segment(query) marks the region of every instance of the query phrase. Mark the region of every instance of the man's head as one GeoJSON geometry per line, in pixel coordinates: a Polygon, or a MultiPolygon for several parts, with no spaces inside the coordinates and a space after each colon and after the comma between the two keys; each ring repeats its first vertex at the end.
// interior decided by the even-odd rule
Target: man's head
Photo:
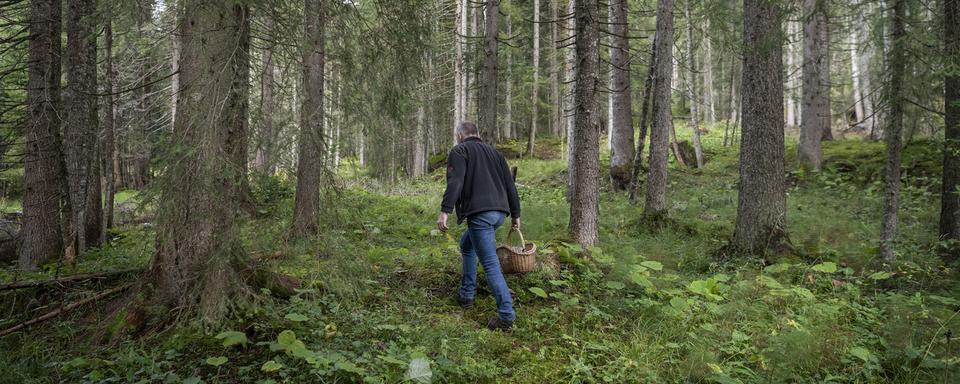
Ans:
{"type": "Polygon", "coordinates": [[[478,130],[476,124],[472,122],[467,121],[463,121],[458,124],[455,130],[455,138],[458,143],[462,143],[466,139],[470,137],[479,137],[478,130]]]}

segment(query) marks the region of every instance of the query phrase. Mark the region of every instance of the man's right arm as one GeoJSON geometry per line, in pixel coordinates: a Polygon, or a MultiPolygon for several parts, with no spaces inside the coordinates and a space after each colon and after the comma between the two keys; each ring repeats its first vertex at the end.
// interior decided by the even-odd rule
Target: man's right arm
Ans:
{"type": "Polygon", "coordinates": [[[447,169],[446,173],[447,183],[443,198],[441,205],[441,212],[448,213],[452,213],[462,192],[466,170],[466,161],[464,157],[453,149],[447,157],[447,169]]]}

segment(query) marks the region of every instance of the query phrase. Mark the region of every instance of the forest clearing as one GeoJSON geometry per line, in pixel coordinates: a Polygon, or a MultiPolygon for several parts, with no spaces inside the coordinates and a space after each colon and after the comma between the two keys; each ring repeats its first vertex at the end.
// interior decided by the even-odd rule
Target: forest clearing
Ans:
{"type": "Polygon", "coordinates": [[[350,0],[0,0],[0,383],[740,383],[954,383],[960,378],[960,277],[960,0],[682,0],[350,0]]]}

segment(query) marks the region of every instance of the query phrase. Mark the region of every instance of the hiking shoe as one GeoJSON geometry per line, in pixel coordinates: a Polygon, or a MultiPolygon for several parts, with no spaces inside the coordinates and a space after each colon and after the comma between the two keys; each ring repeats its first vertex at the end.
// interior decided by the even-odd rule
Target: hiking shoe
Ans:
{"type": "Polygon", "coordinates": [[[512,330],[514,321],[500,319],[498,316],[493,316],[489,318],[487,326],[491,331],[499,331],[508,332],[512,330]]]}
{"type": "Polygon", "coordinates": [[[464,298],[458,292],[456,293],[455,293],[453,298],[454,300],[461,308],[466,309],[473,307],[474,303],[474,299],[470,299],[464,298]]]}

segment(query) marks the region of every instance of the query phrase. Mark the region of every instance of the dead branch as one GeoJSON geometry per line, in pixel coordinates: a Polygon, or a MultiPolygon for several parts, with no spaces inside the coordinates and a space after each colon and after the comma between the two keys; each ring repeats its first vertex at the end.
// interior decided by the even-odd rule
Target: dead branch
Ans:
{"type": "Polygon", "coordinates": [[[0,338],[8,335],[28,326],[42,322],[55,317],[91,302],[98,300],[127,289],[134,284],[129,282],[128,284],[103,291],[93,296],[73,303],[24,322],[0,332],[0,338]]]}
{"type": "Polygon", "coordinates": [[[115,276],[143,272],[144,268],[134,268],[125,270],[108,272],[84,274],[73,275],[55,279],[45,280],[37,280],[16,282],[0,285],[0,291],[27,288],[55,284],[59,285],[91,279],[107,279],[115,276]]]}

